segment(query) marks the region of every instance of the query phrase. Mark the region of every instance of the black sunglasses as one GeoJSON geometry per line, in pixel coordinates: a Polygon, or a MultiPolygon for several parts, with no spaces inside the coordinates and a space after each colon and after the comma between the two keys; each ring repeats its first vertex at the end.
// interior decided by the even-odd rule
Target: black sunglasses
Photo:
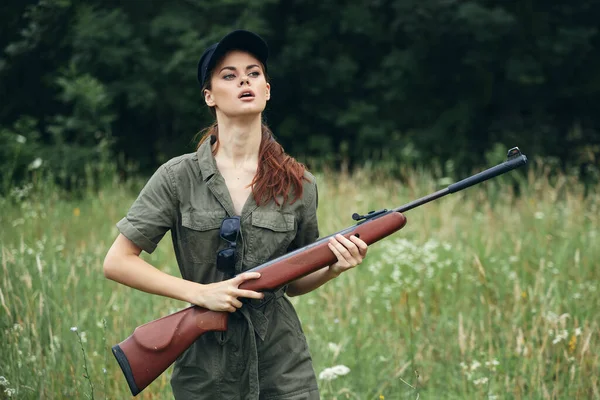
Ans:
{"type": "Polygon", "coordinates": [[[235,216],[226,218],[223,220],[220,228],[220,237],[228,243],[228,247],[217,252],[217,258],[216,265],[218,270],[228,275],[233,276],[235,272],[236,256],[236,243],[240,230],[240,216],[235,216]]]}

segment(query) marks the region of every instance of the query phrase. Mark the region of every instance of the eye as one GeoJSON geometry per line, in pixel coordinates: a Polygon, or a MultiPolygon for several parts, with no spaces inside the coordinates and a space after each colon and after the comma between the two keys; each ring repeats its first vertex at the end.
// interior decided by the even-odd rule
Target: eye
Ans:
{"type": "Polygon", "coordinates": [[[254,72],[250,72],[248,75],[252,77],[256,77],[260,76],[260,72],[258,71],[252,71],[254,72]]]}
{"type": "Polygon", "coordinates": [[[227,80],[231,80],[235,78],[235,75],[233,74],[226,74],[228,75],[224,75],[223,78],[223,79],[227,80]]]}

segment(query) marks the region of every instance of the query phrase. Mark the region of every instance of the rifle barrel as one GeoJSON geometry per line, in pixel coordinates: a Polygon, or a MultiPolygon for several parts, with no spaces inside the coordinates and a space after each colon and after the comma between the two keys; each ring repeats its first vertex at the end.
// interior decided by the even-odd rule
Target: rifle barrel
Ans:
{"type": "Polygon", "coordinates": [[[402,213],[437,199],[451,193],[459,191],[517,168],[527,163],[527,158],[525,155],[521,154],[518,148],[509,149],[509,159],[506,161],[498,165],[485,170],[472,176],[450,185],[446,188],[413,201],[397,208],[393,210],[402,213]]]}

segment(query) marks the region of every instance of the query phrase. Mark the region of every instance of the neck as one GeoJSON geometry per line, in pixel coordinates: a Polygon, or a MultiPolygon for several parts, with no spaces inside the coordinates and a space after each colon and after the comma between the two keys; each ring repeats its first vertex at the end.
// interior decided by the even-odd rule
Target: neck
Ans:
{"type": "Polygon", "coordinates": [[[256,164],[258,161],[258,156],[261,140],[262,133],[261,115],[256,116],[239,118],[218,118],[219,139],[219,146],[216,158],[236,166],[243,166],[249,164],[256,164]]]}

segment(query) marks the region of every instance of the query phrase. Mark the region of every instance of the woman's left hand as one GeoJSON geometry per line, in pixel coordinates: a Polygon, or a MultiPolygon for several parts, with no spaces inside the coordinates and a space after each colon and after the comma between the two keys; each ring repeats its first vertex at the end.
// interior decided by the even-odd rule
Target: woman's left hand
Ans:
{"type": "Polygon", "coordinates": [[[337,262],[329,266],[329,271],[336,275],[336,276],[350,269],[355,267],[361,263],[366,255],[368,248],[367,244],[352,234],[348,239],[340,234],[338,234],[329,239],[328,245],[337,258],[337,262]]]}

